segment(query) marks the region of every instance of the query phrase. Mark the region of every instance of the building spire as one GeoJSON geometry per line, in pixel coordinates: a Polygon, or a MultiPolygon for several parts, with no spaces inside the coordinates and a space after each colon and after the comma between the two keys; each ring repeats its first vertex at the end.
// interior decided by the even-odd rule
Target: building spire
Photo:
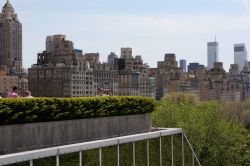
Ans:
{"type": "Polygon", "coordinates": [[[14,10],[14,9],[10,3],[10,2],[11,1],[7,0],[4,6],[3,5],[3,9],[9,9],[7,10],[11,9],[9,10],[14,10]]]}

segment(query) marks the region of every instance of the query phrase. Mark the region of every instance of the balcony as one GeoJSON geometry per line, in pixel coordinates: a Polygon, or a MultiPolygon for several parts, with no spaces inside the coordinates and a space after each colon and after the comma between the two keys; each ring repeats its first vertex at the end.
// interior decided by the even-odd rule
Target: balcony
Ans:
{"type": "Polygon", "coordinates": [[[195,152],[185,134],[182,129],[176,128],[167,129],[163,128],[161,129],[155,129],[151,132],[139,134],[113,138],[81,143],[68,145],[49,148],[5,155],[0,156],[0,164],[1,166],[21,163],[21,165],[33,166],[39,165],[39,161],[43,160],[47,158],[52,157],[54,161],[54,165],[57,166],[63,165],[63,162],[65,162],[64,156],[70,154],[75,154],[74,159],[76,156],[77,163],[72,163],[70,164],[83,166],[85,162],[85,159],[83,154],[91,150],[95,150],[96,154],[96,158],[95,165],[103,166],[104,165],[115,165],[119,166],[126,165],[130,165],[134,166],[143,164],[148,166],[157,164],[161,166],[166,165],[190,165],[194,166],[196,165],[200,166],[201,164],[196,156],[195,152]],[[113,155],[109,154],[105,148],[109,148],[113,150],[113,155]],[[143,149],[142,153],[138,154],[138,148],[143,149]],[[130,148],[126,149],[122,148],[126,145],[130,148]],[[107,159],[107,155],[113,159],[107,159]]]}

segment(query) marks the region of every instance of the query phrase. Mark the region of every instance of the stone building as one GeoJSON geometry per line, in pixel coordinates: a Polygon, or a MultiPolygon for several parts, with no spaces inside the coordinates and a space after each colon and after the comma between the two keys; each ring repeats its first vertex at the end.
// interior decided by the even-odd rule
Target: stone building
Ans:
{"type": "Polygon", "coordinates": [[[16,13],[15,12],[13,7],[10,3],[9,0],[7,0],[7,1],[4,6],[3,5],[2,11],[0,14],[0,93],[3,93],[3,96],[7,96],[5,95],[10,91],[11,91],[13,86],[18,86],[19,91],[19,95],[23,96],[25,91],[28,90],[28,83],[26,74],[23,72],[22,65],[22,25],[19,20],[16,13]]]}
{"type": "Polygon", "coordinates": [[[250,98],[250,71],[248,66],[244,67],[242,71],[240,72],[239,73],[240,69],[238,64],[232,64],[230,67],[229,75],[228,76],[230,81],[229,86],[232,96],[231,94],[231,99],[233,100],[245,100],[250,98]]]}
{"type": "Polygon", "coordinates": [[[190,92],[194,92],[199,96],[201,100],[210,100],[227,101],[244,100],[250,98],[250,79],[249,75],[250,71],[247,66],[241,73],[239,70],[239,65],[237,64],[233,64],[230,66],[229,73],[226,72],[223,68],[223,63],[221,62],[215,62],[214,67],[210,69],[212,70],[207,70],[203,68],[199,68],[195,70],[195,77],[189,78],[190,83],[196,82],[197,83],[192,85],[195,85],[190,87],[190,92]]]}
{"type": "Polygon", "coordinates": [[[6,97],[9,91],[10,92],[12,90],[13,86],[17,86],[18,88],[18,92],[20,96],[24,96],[26,90],[27,92],[28,88],[28,82],[27,78],[11,75],[7,75],[6,68],[4,67],[0,67],[0,93],[2,97],[6,97]]]}
{"type": "Polygon", "coordinates": [[[142,96],[155,98],[155,84],[154,80],[150,76],[150,70],[148,65],[143,63],[142,56],[138,55],[134,57],[132,52],[132,48],[121,48],[121,55],[119,61],[118,59],[118,63],[119,79],[118,86],[119,95],[122,96],[142,96]]]}
{"type": "Polygon", "coordinates": [[[119,72],[119,76],[118,78],[119,84],[118,86],[119,96],[140,96],[140,73],[134,70],[125,69],[120,71],[119,72]]]}
{"type": "Polygon", "coordinates": [[[153,69],[151,69],[151,73],[156,79],[156,85],[157,97],[155,97],[159,100],[165,95],[168,93],[180,91],[184,88],[185,83],[183,81],[185,80],[181,78],[184,77],[184,72],[179,68],[177,63],[175,54],[172,54],[168,53],[170,54],[165,54],[165,56],[164,61],[159,61],[157,64],[157,68],[153,69]]]}
{"type": "Polygon", "coordinates": [[[30,90],[34,96],[51,97],[72,97],[93,96],[97,95],[97,91],[98,87],[104,86],[104,88],[108,88],[112,91],[112,95],[118,95],[118,84],[117,72],[110,69],[103,64],[100,63],[98,53],[87,53],[83,55],[81,51],[74,49],[73,41],[66,40],[65,35],[55,35],[47,37],[46,42],[46,50],[38,54],[37,59],[37,64],[34,64],[29,70],[28,78],[30,83],[30,90]]]}
{"type": "Polygon", "coordinates": [[[108,56],[108,64],[115,64],[115,59],[118,59],[118,56],[113,52],[111,52],[108,56]]]}
{"type": "Polygon", "coordinates": [[[56,35],[47,37],[46,44],[46,50],[38,54],[37,59],[37,64],[35,64],[29,69],[28,78],[30,85],[30,90],[34,96],[51,97],[77,97],[89,95],[94,95],[93,80],[93,71],[89,69],[87,71],[88,65],[84,61],[83,55],[77,55],[74,48],[72,41],[66,40],[65,35],[56,35]],[[90,81],[85,81],[88,79],[90,81]]]}
{"type": "Polygon", "coordinates": [[[0,13],[0,66],[6,66],[7,72],[8,73],[18,73],[22,72],[22,25],[18,19],[17,15],[14,11],[14,9],[10,3],[9,0],[7,0],[6,4],[4,5],[2,9],[2,13],[0,13]]]}
{"type": "Polygon", "coordinates": [[[94,87],[96,90],[95,95],[98,95],[98,90],[99,88],[103,88],[105,93],[108,95],[113,96],[118,96],[118,70],[113,70],[111,65],[104,63],[102,64],[96,65],[96,66],[93,71],[94,77],[94,87]]]}
{"type": "Polygon", "coordinates": [[[211,70],[208,71],[207,80],[207,94],[208,100],[220,100],[218,101],[228,100],[230,95],[229,92],[229,88],[227,87],[228,77],[227,79],[227,74],[223,67],[223,63],[221,62],[216,62],[215,61],[214,66],[211,70]]]}

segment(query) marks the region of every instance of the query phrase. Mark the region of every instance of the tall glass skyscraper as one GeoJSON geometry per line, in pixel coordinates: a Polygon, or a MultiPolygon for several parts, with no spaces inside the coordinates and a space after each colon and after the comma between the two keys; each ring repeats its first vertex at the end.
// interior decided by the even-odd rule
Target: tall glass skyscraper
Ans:
{"type": "Polygon", "coordinates": [[[180,67],[182,70],[182,71],[186,72],[186,60],[185,59],[181,59],[180,62],[180,67]]]}
{"type": "Polygon", "coordinates": [[[218,45],[220,44],[217,42],[208,42],[207,45],[207,68],[210,69],[214,67],[213,64],[214,66],[214,62],[218,62],[219,54],[218,45]]]}
{"type": "Polygon", "coordinates": [[[244,66],[247,64],[247,51],[244,43],[240,43],[242,44],[235,44],[234,47],[234,64],[238,64],[239,66],[239,70],[242,71],[244,66]]]}

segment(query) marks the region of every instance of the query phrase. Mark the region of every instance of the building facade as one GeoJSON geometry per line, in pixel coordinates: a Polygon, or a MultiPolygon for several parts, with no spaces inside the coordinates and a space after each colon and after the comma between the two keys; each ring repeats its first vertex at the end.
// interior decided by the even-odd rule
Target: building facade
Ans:
{"type": "Polygon", "coordinates": [[[217,42],[208,42],[207,45],[207,67],[209,70],[213,68],[215,66],[213,66],[215,62],[218,62],[219,56],[219,43],[217,42]]]}
{"type": "Polygon", "coordinates": [[[8,0],[3,7],[0,16],[0,92],[4,98],[6,97],[8,92],[12,91],[13,86],[17,86],[19,90],[19,95],[24,96],[25,91],[28,90],[28,86],[27,75],[23,72],[22,63],[22,25],[17,16],[12,5],[10,4],[9,0],[8,0]]]}
{"type": "Polygon", "coordinates": [[[2,9],[2,13],[0,13],[0,66],[6,66],[7,72],[8,73],[20,73],[22,70],[22,25],[18,19],[17,15],[14,10],[14,9],[10,3],[9,0],[7,0],[6,4],[4,5],[2,9]]]}
{"type": "Polygon", "coordinates": [[[12,75],[7,75],[6,68],[4,67],[0,67],[0,91],[1,97],[7,97],[7,94],[12,91],[13,86],[17,86],[18,88],[18,94],[23,97],[25,95],[25,91],[29,90],[28,89],[28,82],[27,78],[23,77],[16,76],[12,75]]]}
{"type": "Polygon", "coordinates": [[[188,68],[188,73],[192,75],[196,73],[194,72],[196,72],[198,68],[205,68],[205,66],[201,64],[195,62],[193,63],[189,63],[188,68]]]}
{"type": "Polygon", "coordinates": [[[155,83],[150,76],[150,69],[148,65],[143,63],[142,57],[139,55],[133,56],[132,53],[132,48],[121,48],[121,55],[119,60],[118,58],[118,72],[119,76],[118,87],[119,95],[122,96],[142,96],[155,98],[155,90],[155,83]]]}
{"type": "Polygon", "coordinates": [[[169,93],[179,91],[182,86],[181,87],[182,81],[182,76],[184,73],[178,66],[175,54],[169,53],[167,54],[165,54],[165,56],[164,61],[159,61],[157,64],[157,68],[153,69],[151,69],[151,74],[155,77],[156,93],[156,99],[159,100],[163,97],[169,93]]]}
{"type": "Polygon", "coordinates": [[[118,96],[118,70],[113,70],[113,66],[111,64],[107,63],[101,63],[103,64],[96,65],[93,71],[94,77],[94,88],[96,89],[95,94],[96,95],[98,95],[98,91],[101,87],[104,91],[104,93],[110,96],[118,96]]]}
{"type": "Polygon", "coordinates": [[[97,95],[98,88],[106,88],[111,92],[110,95],[118,95],[118,71],[112,70],[108,64],[101,64],[99,60],[99,53],[87,53],[83,55],[81,50],[75,49],[72,41],[66,39],[66,35],[55,35],[53,36],[47,37],[46,44],[46,50],[38,54],[37,59],[37,64],[34,64],[29,70],[28,78],[30,83],[30,90],[34,96],[49,97],[72,97],[93,96],[97,95]],[[49,45],[48,42],[53,41],[49,45]],[[48,50],[48,46],[50,47],[48,50]]]}
{"type": "Polygon", "coordinates": [[[187,69],[187,63],[185,59],[181,59],[180,62],[180,67],[184,73],[185,72],[187,71],[186,67],[187,69]]]}
{"type": "Polygon", "coordinates": [[[49,97],[78,97],[88,95],[94,95],[93,70],[86,70],[88,66],[86,62],[85,64],[83,55],[79,55],[79,52],[75,51],[72,41],[66,39],[66,35],[56,35],[47,37],[46,42],[46,50],[38,54],[37,59],[37,64],[34,64],[29,70],[28,75],[28,79],[30,83],[30,90],[34,96],[49,97]]]}
{"type": "Polygon", "coordinates": [[[115,60],[119,58],[118,57],[114,52],[111,52],[108,56],[108,64],[115,64],[115,60]]]}
{"type": "Polygon", "coordinates": [[[247,66],[247,51],[245,45],[246,44],[241,43],[243,44],[235,44],[234,47],[234,64],[238,64],[239,66],[239,70],[242,71],[245,66],[246,64],[247,66]]]}

